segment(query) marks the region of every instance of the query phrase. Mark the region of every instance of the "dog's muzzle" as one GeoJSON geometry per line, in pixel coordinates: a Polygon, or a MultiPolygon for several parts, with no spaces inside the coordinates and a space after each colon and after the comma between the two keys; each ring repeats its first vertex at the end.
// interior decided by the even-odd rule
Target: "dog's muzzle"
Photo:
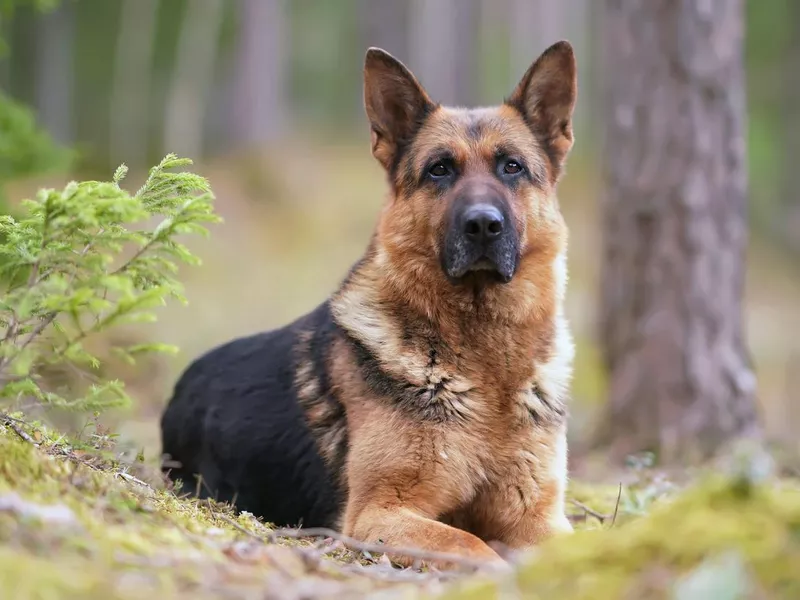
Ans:
{"type": "Polygon", "coordinates": [[[462,201],[452,213],[445,239],[442,257],[443,267],[448,278],[456,282],[471,272],[486,271],[505,284],[512,279],[517,268],[519,249],[517,233],[510,220],[507,209],[502,201],[489,201],[483,200],[476,202],[462,201]]]}

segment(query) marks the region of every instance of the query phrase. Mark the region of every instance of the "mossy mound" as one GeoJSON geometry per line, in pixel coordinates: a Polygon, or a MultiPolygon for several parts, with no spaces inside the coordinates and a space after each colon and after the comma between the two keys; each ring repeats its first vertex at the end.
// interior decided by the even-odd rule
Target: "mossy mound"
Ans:
{"type": "Polygon", "coordinates": [[[513,597],[577,600],[675,598],[690,600],[731,600],[743,598],[800,598],[800,486],[795,482],[767,482],[756,484],[740,478],[715,475],[653,508],[650,514],[617,527],[595,531],[579,531],[570,536],[548,542],[526,557],[514,576],[499,582],[487,581],[464,582],[444,595],[443,599],[459,598],[480,600],[513,597]]]}
{"type": "Polygon", "coordinates": [[[173,493],[129,474],[122,466],[52,437],[45,429],[25,429],[21,436],[0,422],[0,598],[19,600],[50,600],[72,598],[87,600],[192,599],[219,598],[229,599],[302,597],[307,598],[353,598],[390,588],[394,592],[436,590],[437,580],[420,573],[407,573],[403,579],[381,558],[352,552],[328,541],[280,539],[268,544],[269,528],[248,515],[234,515],[227,507],[211,502],[177,498],[173,493]]]}

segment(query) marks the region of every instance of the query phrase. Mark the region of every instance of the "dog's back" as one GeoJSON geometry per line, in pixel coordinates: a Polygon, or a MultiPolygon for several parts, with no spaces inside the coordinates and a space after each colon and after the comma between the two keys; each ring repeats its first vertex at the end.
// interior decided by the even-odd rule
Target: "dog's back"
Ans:
{"type": "Polygon", "coordinates": [[[193,362],[180,377],[161,421],[164,470],[172,481],[183,480],[183,491],[235,504],[237,509],[250,512],[278,525],[332,526],[340,509],[339,494],[320,456],[297,399],[294,383],[297,359],[294,352],[300,332],[307,328],[318,328],[331,318],[326,303],[284,328],[237,339],[214,348],[193,362]]]}

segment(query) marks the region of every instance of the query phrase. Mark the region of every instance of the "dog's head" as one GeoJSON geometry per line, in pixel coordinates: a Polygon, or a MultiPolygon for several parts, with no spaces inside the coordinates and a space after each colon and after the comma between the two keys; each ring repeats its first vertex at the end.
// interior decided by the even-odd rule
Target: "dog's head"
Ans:
{"type": "Polygon", "coordinates": [[[543,251],[554,256],[566,232],[553,192],[573,143],[572,116],[577,93],[576,64],[571,44],[563,41],[552,45],[533,63],[504,103],[490,108],[461,109],[443,106],[432,100],[414,76],[401,62],[380,49],[370,48],[365,61],[365,106],[371,129],[372,153],[387,171],[393,192],[380,219],[379,235],[385,254],[396,268],[429,273],[435,267],[455,286],[486,287],[510,283],[519,273],[527,259],[543,251]]]}

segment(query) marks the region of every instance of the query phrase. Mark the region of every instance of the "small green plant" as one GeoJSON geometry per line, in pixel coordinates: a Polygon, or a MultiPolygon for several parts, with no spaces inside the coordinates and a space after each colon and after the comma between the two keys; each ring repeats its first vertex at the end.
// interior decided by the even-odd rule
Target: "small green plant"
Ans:
{"type": "MultiPolygon", "coordinates": [[[[128,169],[120,167],[110,182],[70,182],[63,190],[41,189],[35,199],[22,202],[23,217],[0,216],[0,276],[3,288],[0,304],[0,382],[0,398],[19,407],[21,401],[33,401],[44,405],[77,410],[98,410],[130,403],[121,382],[97,377],[100,361],[82,345],[89,337],[119,325],[156,320],[153,310],[171,297],[186,302],[176,275],[180,264],[199,264],[198,258],[176,238],[184,234],[207,234],[206,224],[221,221],[213,210],[213,195],[207,181],[197,174],[174,170],[192,163],[169,154],[160,164],[151,169],[145,184],[133,195],[119,186],[128,169]],[[43,373],[63,367],[89,383],[86,393],[52,388],[43,373]]],[[[175,349],[159,342],[115,347],[114,351],[131,363],[142,353],[171,351],[175,349]]]]}
{"type": "Polygon", "coordinates": [[[657,457],[655,453],[648,451],[628,456],[626,460],[626,466],[635,477],[635,481],[631,485],[625,486],[624,490],[620,497],[621,503],[621,509],[625,514],[641,516],[648,514],[653,509],[653,504],[672,495],[677,489],[670,479],[662,472],[656,468],[657,462],[657,457]]]}

